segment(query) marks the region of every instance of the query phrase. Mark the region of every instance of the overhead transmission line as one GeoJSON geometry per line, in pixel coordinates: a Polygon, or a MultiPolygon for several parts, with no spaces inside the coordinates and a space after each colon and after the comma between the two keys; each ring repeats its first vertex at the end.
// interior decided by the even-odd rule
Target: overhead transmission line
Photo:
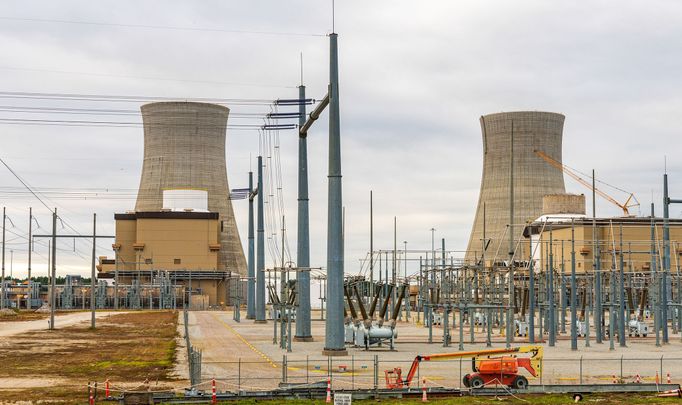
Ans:
{"type": "Polygon", "coordinates": [[[217,28],[170,26],[139,24],[100,22],[54,19],[27,18],[0,16],[1,20],[46,23],[71,24],[83,25],[102,26],[129,28],[135,28],[161,30],[191,31],[204,32],[218,32],[223,33],[246,34],[260,35],[281,36],[323,37],[326,37],[326,34],[290,32],[265,31],[251,30],[236,30],[217,28]]]}

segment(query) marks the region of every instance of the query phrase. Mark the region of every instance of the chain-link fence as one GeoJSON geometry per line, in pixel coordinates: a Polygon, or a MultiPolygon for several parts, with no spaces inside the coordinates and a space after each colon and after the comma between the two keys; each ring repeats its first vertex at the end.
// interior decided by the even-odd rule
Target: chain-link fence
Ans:
{"type": "MultiPolygon", "coordinates": [[[[202,382],[215,378],[219,391],[249,391],[268,390],[284,386],[326,386],[328,380],[333,389],[386,389],[386,372],[400,367],[403,380],[407,375],[414,358],[394,359],[384,359],[378,354],[372,355],[337,357],[305,357],[285,355],[278,361],[267,359],[256,361],[203,361],[202,382]]],[[[531,385],[551,385],[631,383],[678,382],[681,378],[673,372],[682,368],[679,364],[682,358],[660,356],[656,358],[600,357],[584,357],[567,359],[545,358],[542,365],[544,372],[537,377],[532,376],[524,370],[518,372],[527,377],[531,385]]],[[[429,387],[464,388],[463,377],[473,371],[471,357],[420,363],[410,386],[418,389],[424,384],[429,387]]]]}

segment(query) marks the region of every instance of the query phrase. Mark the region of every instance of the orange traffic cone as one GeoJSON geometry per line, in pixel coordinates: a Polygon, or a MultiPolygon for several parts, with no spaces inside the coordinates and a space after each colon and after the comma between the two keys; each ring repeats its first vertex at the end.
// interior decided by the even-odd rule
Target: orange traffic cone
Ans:
{"type": "Polygon", "coordinates": [[[326,403],[331,403],[331,385],[330,378],[328,378],[327,384],[326,399],[326,403]]]}
{"type": "Polygon", "coordinates": [[[671,384],[671,377],[669,371],[667,374],[667,383],[670,384],[671,384]]]}
{"type": "Polygon", "coordinates": [[[635,378],[635,383],[639,384],[640,382],[641,384],[641,378],[639,374],[640,373],[638,373],[635,378]]]}
{"type": "Polygon", "coordinates": [[[616,378],[615,374],[612,375],[612,380],[613,384],[617,384],[618,382],[616,378]]]}
{"type": "Polygon", "coordinates": [[[660,382],[658,371],[656,371],[655,378],[655,384],[659,384],[660,382]]]}
{"type": "Polygon", "coordinates": [[[422,402],[428,402],[427,395],[426,381],[424,377],[422,387],[422,402]]]}

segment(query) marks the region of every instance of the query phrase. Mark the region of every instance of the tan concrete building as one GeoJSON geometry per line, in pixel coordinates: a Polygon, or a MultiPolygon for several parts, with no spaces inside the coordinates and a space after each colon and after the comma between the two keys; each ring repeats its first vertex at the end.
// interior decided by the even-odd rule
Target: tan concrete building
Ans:
{"type": "MultiPolygon", "coordinates": [[[[630,218],[599,218],[595,220],[596,226],[593,231],[592,218],[574,218],[576,269],[577,273],[592,272],[594,268],[595,247],[598,246],[601,270],[618,269],[620,265],[621,239],[625,271],[650,272],[652,263],[652,234],[651,217],[630,218]]],[[[562,262],[567,273],[571,271],[571,246],[572,232],[570,219],[565,219],[560,222],[536,222],[526,228],[524,236],[532,235],[536,262],[546,271],[549,261],[549,253],[553,252],[554,269],[561,271],[562,262]]],[[[682,238],[682,219],[670,219],[670,255],[671,271],[675,272],[682,264],[681,246],[682,238]]],[[[654,218],[654,241],[656,260],[656,267],[660,272],[663,253],[663,218],[654,218]]]]}
{"type": "Polygon", "coordinates": [[[149,283],[160,272],[168,272],[174,283],[184,285],[187,290],[192,289],[193,301],[206,302],[211,306],[225,305],[228,301],[228,280],[233,273],[219,269],[221,244],[220,242],[222,222],[217,212],[175,211],[165,210],[161,211],[115,214],[116,228],[116,241],[112,245],[116,253],[115,259],[100,257],[99,279],[113,279],[117,270],[119,275],[119,285],[127,285],[138,279],[142,283],[149,283]]]}

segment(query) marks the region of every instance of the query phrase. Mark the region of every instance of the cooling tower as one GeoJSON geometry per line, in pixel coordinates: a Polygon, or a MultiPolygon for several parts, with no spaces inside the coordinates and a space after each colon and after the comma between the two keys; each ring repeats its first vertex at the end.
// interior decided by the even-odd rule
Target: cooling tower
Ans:
{"type": "Polygon", "coordinates": [[[229,195],[226,166],[226,128],[229,111],[226,107],[212,104],[188,102],[160,102],[143,105],[141,109],[144,128],[144,157],[142,173],[135,211],[158,211],[164,208],[164,192],[172,192],[176,190],[197,190],[206,197],[205,206],[209,211],[218,212],[221,221],[220,248],[218,270],[227,270],[246,275],[246,263],[229,195]]]}
{"type": "Polygon", "coordinates": [[[562,171],[552,166],[536,154],[534,150],[540,150],[557,161],[562,162],[562,131],[565,118],[562,114],[532,111],[489,114],[480,118],[484,157],[482,178],[478,206],[467,250],[466,259],[469,264],[480,258],[482,249],[484,206],[485,202],[485,225],[486,239],[490,240],[486,252],[486,261],[491,260],[497,255],[496,260],[504,260],[508,259],[509,241],[509,234],[505,232],[510,220],[510,182],[511,136],[513,124],[514,204],[514,239],[518,241],[525,223],[540,216],[543,210],[543,196],[550,194],[564,194],[565,189],[562,171]]]}

